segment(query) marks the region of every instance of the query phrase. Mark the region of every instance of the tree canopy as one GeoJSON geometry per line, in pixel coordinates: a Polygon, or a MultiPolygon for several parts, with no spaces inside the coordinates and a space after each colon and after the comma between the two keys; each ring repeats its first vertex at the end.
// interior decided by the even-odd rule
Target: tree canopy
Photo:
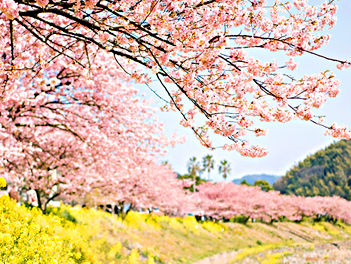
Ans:
{"type": "Polygon", "coordinates": [[[0,4],[1,41],[0,78],[2,85],[2,96],[7,97],[12,90],[18,96],[19,87],[23,82],[23,75],[27,75],[29,79],[39,82],[40,72],[51,64],[58,65],[49,73],[59,81],[53,83],[54,91],[63,90],[71,84],[70,78],[79,76],[86,79],[90,86],[97,81],[92,72],[99,68],[104,59],[95,57],[102,52],[113,59],[116,67],[128,74],[133,81],[150,85],[153,75],[165,90],[169,97],[164,109],[178,111],[183,118],[181,124],[192,129],[202,144],[209,148],[214,148],[211,132],[229,138],[229,143],[224,145],[224,149],[237,151],[243,156],[262,157],[268,153],[264,147],[251,145],[244,137],[249,131],[260,137],[267,134],[267,129],[256,124],[256,119],[265,122],[286,122],[296,119],[310,121],[327,129],[326,134],[339,138],[350,139],[350,132],[343,126],[323,124],[322,119],[314,115],[313,109],[321,107],[328,98],[339,95],[339,82],[331,70],[301,77],[291,75],[298,66],[293,59],[307,53],[336,63],[339,69],[351,66],[345,59],[334,59],[315,52],[329,41],[330,36],[324,32],[335,25],[337,7],[333,0],[323,1],[317,6],[309,5],[307,0],[294,0],[290,2],[258,0],[253,1],[201,0],[182,1],[166,0],[124,0],[120,1],[74,0],[59,1],[39,0],[35,1],[3,0],[0,4]],[[264,50],[272,54],[272,59],[263,62],[248,53],[252,50],[264,50]],[[274,51],[285,53],[286,61],[278,63],[273,57],[274,51]]]}

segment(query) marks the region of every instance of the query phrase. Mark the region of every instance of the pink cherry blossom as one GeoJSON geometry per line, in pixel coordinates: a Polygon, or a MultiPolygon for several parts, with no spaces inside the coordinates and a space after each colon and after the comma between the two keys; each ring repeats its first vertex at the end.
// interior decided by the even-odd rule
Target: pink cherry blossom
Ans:
{"type": "MultiPolygon", "coordinates": [[[[336,59],[317,53],[319,49],[328,43],[330,36],[326,31],[335,26],[337,6],[333,1],[318,3],[306,0],[275,1],[270,4],[266,1],[195,1],[166,0],[162,2],[127,0],[107,2],[93,0],[81,1],[73,0],[64,5],[58,1],[39,0],[32,3],[15,0],[0,0],[0,7],[0,41],[2,55],[0,62],[0,79],[4,93],[19,89],[18,95],[25,99],[27,91],[49,81],[43,73],[50,75],[49,79],[64,68],[65,81],[71,83],[77,69],[80,80],[75,85],[83,84],[84,88],[96,87],[94,83],[109,79],[107,68],[120,71],[113,80],[123,79],[153,86],[155,79],[169,96],[165,111],[178,111],[184,120],[180,124],[193,130],[200,143],[209,148],[217,147],[213,133],[230,139],[227,149],[239,151],[244,156],[260,157],[266,153],[263,147],[240,143],[246,139],[246,133],[256,133],[250,127],[254,126],[266,131],[259,122],[287,122],[298,119],[320,125],[330,130],[330,135],[335,135],[335,129],[316,120],[313,109],[322,107],[325,101],[338,95],[340,82],[335,79],[335,74],[329,71],[303,76],[302,78],[286,75],[286,70],[295,71],[297,66],[296,57],[308,54],[335,62],[338,69],[350,67],[350,63],[342,59],[336,59]],[[259,60],[252,51],[263,49],[272,56],[264,61],[259,60]],[[276,50],[286,55],[285,63],[279,64],[274,58],[276,50]],[[41,84],[37,78],[35,85],[24,88],[34,76],[43,80],[41,84]],[[99,72],[100,64],[104,65],[103,72],[98,79],[93,75],[99,72]]],[[[78,91],[80,98],[90,97],[88,91],[78,91]]],[[[50,97],[61,98],[59,94],[51,91],[50,97]]],[[[348,134],[337,133],[338,137],[348,138],[348,134]]],[[[267,133],[255,134],[263,136],[267,133]]]]}
{"type": "Polygon", "coordinates": [[[282,195],[275,191],[271,191],[267,192],[261,191],[259,187],[251,187],[244,185],[236,185],[231,182],[229,183],[220,182],[218,183],[207,182],[197,187],[198,191],[198,197],[197,206],[203,210],[205,215],[218,219],[223,218],[228,218],[238,216],[244,216],[247,220],[250,218],[258,218],[264,221],[269,222],[273,220],[277,220],[281,217],[285,217],[290,220],[301,220],[303,216],[314,216],[327,214],[335,219],[340,219],[351,224],[351,202],[336,196],[332,197],[305,197],[289,195],[282,195]]]}

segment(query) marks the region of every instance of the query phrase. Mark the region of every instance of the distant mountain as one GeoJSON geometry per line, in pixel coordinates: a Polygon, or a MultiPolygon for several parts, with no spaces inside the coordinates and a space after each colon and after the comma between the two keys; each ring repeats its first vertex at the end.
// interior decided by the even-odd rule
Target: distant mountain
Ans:
{"type": "Polygon", "coordinates": [[[279,191],[283,194],[293,194],[303,196],[331,196],[336,195],[346,199],[351,200],[351,141],[341,140],[330,145],[314,154],[307,157],[287,172],[285,176],[276,181],[272,188],[279,191]]]}
{"type": "Polygon", "coordinates": [[[282,176],[271,175],[265,174],[255,174],[251,175],[247,175],[243,177],[238,179],[234,179],[233,182],[235,184],[240,185],[241,182],[245,180],[246,180],[246,182],[250,184],[254,184],[256,180],[264,180],[268,182],[271,185],[275,183],[277,179],[278,179],[282,176]]]}

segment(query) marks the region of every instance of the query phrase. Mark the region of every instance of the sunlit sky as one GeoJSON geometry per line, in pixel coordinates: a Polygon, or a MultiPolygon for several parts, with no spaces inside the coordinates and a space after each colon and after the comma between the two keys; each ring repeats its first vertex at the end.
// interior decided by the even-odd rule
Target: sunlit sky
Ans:
{"type": "MultiPolygon", "coordinates": [[[[209,150],[200,144],[190,129],[184,128],[179,124],[181,117],[179,113],[172,112],[166,113],[156,111],[160,121],[164,123],[166,134],[170,136],[175,130],[181,135],[187,135],[187,141],[183,144],[179,144],[169,150],[167,156],[162,159],[169,161],[175,171],[181,174],[187,173],[187,161],[194,156],[201,160],[207,154],[213,155],[215,162],[215,168],[211,173],[211,178],[216,181],[224,180],[218,173],[219,162],[224,159],[228,160],[231,166],[231,172],[227,179],[229,181],[250,174],[259,174],[263,173],[277,175],[283,175],[294,165],[299,161],[332,143],[335,139],[329,136],[324,136],[325,129],[306,121],[296,120],[286,123],[261,123],[261,127],[268,128],[269,132],[267,136],[250,139],[251,143],[265,146],[269,152],[267,156],[262,158],[253,158],[243,157],[235,151],[225,151],[221,149],[209,150]]],[[[300,77],[304,74],[312,74],[327,70],[334,71],[338,79],[342,82],[340,87],[341,92],[337,98],[328,99],[324,106],[316,113],[325,115],[325,125],[331,125],[335,120],[339,125],[346,124],[351,128],[351,91],[349,83],[351,82],[351,68],[341,71],[336,68],[334,63],[306,54],[294,60],[299,62],[299,68],[294,73],[294,77],[300,77]]],[[[339,7],[338,12],[338,21],[334,29],[330,30],[331,39],[329,44],[320,49],[317,53],[338,59],[351,61],[351,36],[350,32],[351,24],[351,0],[341,0],[336,2],[339,7]]],[[[146,93],[146,98],[154,98],[154,107],[160,108],[164,103],[158,98],[145,86],[137,85],[141,92],[146,93]]],[[[275,53],[269,53],[269,57],[265,55],[262,57],[271,60],[275,58],[279,61],[279,55],[275,53]]],[[[162,88],[156,83],[151,85],[158,93],[163,94],[162,88]]],[[[320,4],[324,0],[310,0],[309,4],[320,4]]],[[[207,178],[207,173],[202,176],[207,178]]]]}

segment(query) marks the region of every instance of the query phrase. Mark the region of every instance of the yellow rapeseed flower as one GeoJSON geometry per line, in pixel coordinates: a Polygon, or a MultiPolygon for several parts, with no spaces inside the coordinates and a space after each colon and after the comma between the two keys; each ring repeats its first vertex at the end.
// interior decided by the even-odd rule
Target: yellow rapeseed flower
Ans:
{"type": "Polygon", "coordinates": [[[0,188],[6,187],[7,185],[6,180],[2,177],[0,177],[0,188]]]}

